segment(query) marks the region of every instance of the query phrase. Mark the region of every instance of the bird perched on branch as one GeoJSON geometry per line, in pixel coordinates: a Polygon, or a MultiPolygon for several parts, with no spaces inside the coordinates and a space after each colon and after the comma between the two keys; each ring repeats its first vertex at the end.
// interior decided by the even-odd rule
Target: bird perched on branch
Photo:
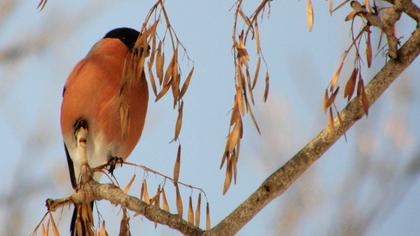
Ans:
{"type": "MultiPolygon", "coordinates": [[[[111,159],[120,158],[124,161],[132,151],[140,138],[144,125],[148,101],[148,93],[147,82],[143,70],[135,76],[128,75],[132,69],[126,67],[134,62],[129,64],[127,60],[132,60],[139,52],[138,48],[135,49],[135,43],[140,34],[136,30],[128,28],[118,28],[109,32],[95,44],[85,58],[80,61],[75,67],[68,78],[63,91],[63,98],[61,110],[61,127],[70,175],[71,182],[74,189],[80,188],[80,175],[83,165],[93,168],[108,163],[111,159]]],[[[93,220],[92,213],[93,201],[89,204],[75,205],[71,225],[71,236],[93,235],[93,220]]],[[[101,176],[98,172],[93,177],[96,181],[101,176]]]]}

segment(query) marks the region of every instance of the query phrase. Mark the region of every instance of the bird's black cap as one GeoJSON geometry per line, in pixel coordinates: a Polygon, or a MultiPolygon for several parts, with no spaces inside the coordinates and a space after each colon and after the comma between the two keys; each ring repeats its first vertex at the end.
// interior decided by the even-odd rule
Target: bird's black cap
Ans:
{"type": "Polygon", "coordinates": [[[139,33],[138,31],[131,28],[123,27],[121,28],[117,28],[110,31],[103,37],[106,38],[116,38],[123,42],[130,50],[132,50],[139,35],[139,33]]]}

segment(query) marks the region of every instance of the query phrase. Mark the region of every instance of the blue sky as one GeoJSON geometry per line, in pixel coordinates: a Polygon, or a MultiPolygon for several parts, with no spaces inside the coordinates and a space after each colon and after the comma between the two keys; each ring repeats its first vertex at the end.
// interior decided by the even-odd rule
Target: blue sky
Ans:
{"type": "MultiPolygon", "coordinates": [[[[232,11],[233,1],[182,1],[167,1],[167,7],[175,30],[194,61],[195,73],[185,100],[183,127],[181,138],[183,149],[181,173],[181,181],[204,188],[210,200],[213,225],[221,220],[258,187],[261,182],[290,158],[326,125],[327,119],[321,108],[323,92],[337,66],[342,52],[350,42],[349,24],[343,20],[350,8],[345,7],[331,17],[326,2],[314,2],[315,24],[312,34],[306,31],[305,1],[272,1],[271,16],[260,24],[263,48],[271,77],[268,103],[262,103],[263,83],[257,85],[257,104],[255,109],[262,131],[262,136],[258,136],[249,119],[245,119],[245,131],[239,163],[238,183],[231,188],[226,196],[222,195],[224,172],[218,169],[224,147],[233,95],[233,67],[231,47],[232,11]]],[[[68,75],[76,63],[85,56],[92,45],[111,29],[122,26],[139,28],[153,1],[127,1],[120,3],[109,1],[93,1],[87,4],[82,1],[65,2],[50,0],[42,12],[36,11],[36,1],[21,2],[2,27],[0,37],[0,51],[18,42],[29,44],[34,35],[41,35],[40,42],[49,42],[46,46],[17,61],[0,64],[0,75],[2,82],[0,86],[0,140],[6,162],[0,168],[4,183],[0,187],[1,207],[6,209],[14,204],[4,200],[4,196],[26,194],[31,195],[23,205],[22,234],[29,233],[45,212],[44,200],[49,197],[61,197],[71,192],[59,125],[59,116],[62,88],[68,75]],[[43,186],[33,194],[29,191],[35,183],[43,186]]],[[[304,216],[296,227],[295,235],[323,235],[334,234],[334,225],[342,213],[343,196],[363,200],[366,196],[379,198],[398,192],[398,188],[380,189],[376,178],[368,174],[359,191],[339,189],[357,166],[355,159],[370,163],[368,171],[403,166],[418,152],[420,129],[417,121],[419,116],[419,95],[415,93],[419,88],[420,61],[417,59],[370,110],[369,117],[361,120],[347,134],[347,143],[342,138],[284,194],[270,204],[240,231],[238,235],[278,235],[282,230],[279,217],[298,193],[305,193],[296,208],[304,216]],[[405,131],[400,145],[395,145],[392,124],[401,125],[405,131]],[[409,97],[407,103],[401,103],[401,91],[409,97]],[[378,166],[372,164],[385,163],[378,166]]],[[[177,145],[170,143],[177,114],[171,107],[170,95],[156,104],[151,98],[145,129],[139,144],[129,160],[147,166],[171,176],[177,145]]],[[[367,235],[414,235],[420,231],[420,226],[413,220],[420,216],[420,183],[417,178],[411,178],[398,201],[382,208],[391,209],[382,220],[373,222],[367,231],[367,235]]],[[[130,224],[134,233],[171,235],[175,232],[162,225],[155,231],[152,222],[137,216],[130,224]]],[[[100,211],[108,218],[107,226],[111,232],[116,232],[121,211],[101,202],[100,211]]],[[[143,173],[128,167],[117,171],[119,180],[123,186],[134,172],[141,181],[143,173]]],[[[366,70],[364,78],[369,78],[383,66],[384,58],[379,54],[372,69],[366,70]]],[[[60,226],[65,233],[69,223],[70,209],[56,215],[60,218],[60,226]]],[[[406,39],[414,25],[400,24],[398,33],[406,39]]],[[[367,209],[354,205],[355,215],[367,213],[367,209]]],[[[152,186],[161,180],[150,174],[148,180],[152,186]]],[[[351,73],[352,66],[344,66],[343,75],[351,73]]],[[[184,204],[191,191],[183,188],[184,204]]],[[[258,1],[250,1],[245,9],[256,5],[258,1]]],[[[0,221],[6,221],[7,215],[1,211],[0,221]]],[[[139,193],[140,181],[137,187],[132,188],[133,194],[139,193]]],[[[0,232],[6,228],[0,225],[0,232]]]]}

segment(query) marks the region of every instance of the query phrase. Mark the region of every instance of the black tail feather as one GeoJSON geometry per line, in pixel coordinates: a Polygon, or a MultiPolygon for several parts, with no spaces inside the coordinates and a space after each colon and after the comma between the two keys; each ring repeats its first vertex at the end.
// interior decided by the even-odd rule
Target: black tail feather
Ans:
{"type": "Polygon", "coordinates": [[[77,183],[75,174],[74,169],[73,163],[68,151],[67,146],[64,144],[66,156],[68,164],[69,171],[71,183],[74,190],[75,189],[77,188],[77,183]]]}

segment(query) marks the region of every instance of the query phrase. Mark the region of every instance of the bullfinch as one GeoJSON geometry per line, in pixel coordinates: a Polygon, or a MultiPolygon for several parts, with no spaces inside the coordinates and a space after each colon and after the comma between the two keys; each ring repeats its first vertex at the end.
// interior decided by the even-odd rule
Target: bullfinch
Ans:
{"type": "MultiPolygon", "coordinates": [[[[128,86],[122,98],[121,91],[124,67],[127,58],[130,54],[135,53],[134,45],[139,35],[139,31],[129,28],[117,28],[109,32],[93,46],[85,58],[78,63],[69,76],[63,91],[63,99],[61,109],[61,127],[70,175],[71,183],[74,189],[78,187],[81,169],[81,165],[87,163],[92,168],[108,163],[110,159],[117,158],[126,159],[138,142],[144,126],[148,102],[148,92],[147,83],[144,72],[128,86]],[[121,98],[126,102],[126,111],[129,116],[126,123],[126,133],[123,129],[121,119],[121,98]],[[78,150],[78,145],[84,144],[85,155],[78,150]]],[[[76,205],[74,210],[70,228],[72,236],[93,235],[92,203],[76,205]]],[[[101,173],[95,173],[93,178],[98,181],[101,173]]]]}

